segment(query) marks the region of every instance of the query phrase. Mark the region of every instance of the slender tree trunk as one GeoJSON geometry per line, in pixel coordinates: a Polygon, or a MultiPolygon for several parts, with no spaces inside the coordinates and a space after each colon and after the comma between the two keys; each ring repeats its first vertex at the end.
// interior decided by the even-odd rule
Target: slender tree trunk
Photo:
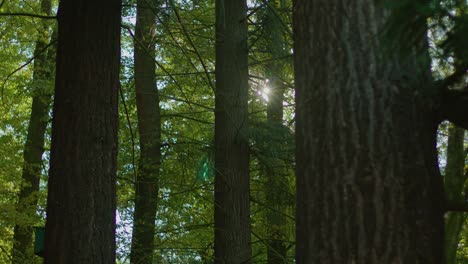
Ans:
{"type": "MultiPolygon", "coordinates": [[[[466,170],[465,163],[466,155],[464,151],[464,142],[465,130],[450,124],[449,129],[448,143],[447,150],[447,161],[444,179],[446,198],[450,202],[466,202],[466,198],[468,197],[468,188],[465,184],[468,175],[466,170]],[[462,194],[464,190],[465,195],[462,194]]],[[[457,252],[463,225],[468,217],[468,213],[464,212],[447,212],[445,219],[445,248],[446,264],[453,264],[457,263],[457,252]]],[[[457,16],[466,13],[466,1],[460,1],[456,10],[457,16]]],[[[458,60],[462,59],[463,55],[458,51],[455,55],[455,67],[462,67],[458,60]]],[[[465,115],[467,114],[462,112],[461,115],[465,115]]]]}
{"type": "MultiPolygon", "coordinates": [[[[444,178],[446,197],[447,200],[453,202],[464,202],[463,189],[466,178],[464,172],[465,163],[464,140],[465,130],[461,128],[458,128],[453,125],[450,125],[449,130],[447,153],[447,161],[444,178]]],[[[445,246],[446,264],[453,264],[457,263],[456,259],[456,255],[460,238],[460,234],[463,225],[468,214],[460,212],[448,212],[446,216],[445,229],[446,234],[445,239],[445,246]]]]}
{"type": "Polygon", "coordinates": [[[58,14],[58,39],[55,94],[53,112],[52,139],[47,208],[45,255],[45,264],[99,263],[115,263],[115,213],[116,205],[115,188],[118,120],[118,96],[120,61],[120,34],[121,2],[117,0],[70,0],[60,2],[58,14]]]}
{"type": "Polygon", "coordinates": [[[160,152],[161,132],[161,123],[158,92],[155,77],[155,28],[156,10],[158,6],[158,1],[137,0],[137,16],[135,34],[136,39],[134,45],[135,79],[136,98],[138,119],[138,126],[140,138],[140,154],[139,169],[135,186],[135,201],[134,222],[132,239],[131,258],[131,263],[153,263],[153,255],[155,228],[155,222],[157,206],[158,184],[161,156],[160,152]]]}
{"type": "Polygon", "coordinates": [[[321,1],[295,0],[293,20],[295,39],[296,103],[296,144],[297,185],[296,245],[297,263],[444,263],[443,244],[443,185],[437,165],[436,132],[439,120],[434,103],[428,56],[411,51],[405,58],[383,53],[383,44],[378,37],[389,14],[373,0],[357,1],[343,1],[333,0],[321,1]]]}
{"type": "Polygon", "coordinates": [[[269,85],[270,92],[268,96],[267,115],[269,127],[276,128],[270,139],[270,145],[277,147],[267,154],[272,156],[267,157],[265,173],[267,178],[265,189],[266,194],[267,204],[270,208],[267,213],[268,237],[267,254],[268,264],[274,264],[287,263],[287,259],[288,223],[286,216],[289,201],[291,200],[288,191],[288,170],[287,165],[283,158],[284,154],[280,152],[285,149],[281,147],[282,139],[284,135],[279,134],[285,130],[276,129],[282,127],[284,88],[278,79],[279,71],[273,70],[269,79],[269,85]]]}
{"type": "Polygon", "coordinates": [[[282,6],[281,2],[273,1],[266,7],[263,24],[268,50],[273,61],[267,65],[266,76],[269,80],[268,85],[269,90],[267,108],[267,118],[269,125],[268,127],[277,128],[270,132],[270,147],[274,148],[267,152],[265,175],[267,179],[265,188],[267,204],[270,208],[267,213],[268,236],[267,253],[267,259],[269,264],[278,264],[287,263],[288,239],[288,221],[286,217],[288,207],[290,199],[287,186],[288,182],[287,178],[289,173],[286,162],[284,160],[284,154],[280,152],[285,148],[281,145],[285,136],[280,134],[285,130],[280,129],[283,125],[283,116],[284,86],[281,80],[284,62],[277,59],[284,56],[286,43],[283,34],[283,28],[280,19],[271,9],[279,10],[282,6]]]}
{"type": "Polygon", "coordinates": [[[215,166],[216,170],[215,185],[215,262],[228,264],[243,263],[248,263],[251,257],[250,236],[249,175],[249,158],[247,126],[248,120],[247,94],[248,90],[247,41],[246,0],[216,0],[216,96],[215,105],[215,166]]]}
{"type": "MultiPolygon", "coordinates": [[[[24,160],[22,171],[22,182],[18,202],[18,212],[24,215],[27,221],[17,223],[14,229],[12,257],[13,257],[13,263],[21,264],[31,260],[33,256],[32,240],[34,220],[36,215],[42,163],[42,156],[44,152],[44,136],[47,124],[49,107],[52,94],[52,88],[47,87],[46,83],[50,79],[55,57],[53,48],[51,52],[44,51],[50,39],[49,24],[45,20],[41,22],[40,29],[36,43],[34,54],[35,58],[33,73],[33,92],[32,104],[27,136],[23,154],[24,160]]],[[[41,0],[41,12],[49,16],[51,12],[51,0],[41,0]]]]}

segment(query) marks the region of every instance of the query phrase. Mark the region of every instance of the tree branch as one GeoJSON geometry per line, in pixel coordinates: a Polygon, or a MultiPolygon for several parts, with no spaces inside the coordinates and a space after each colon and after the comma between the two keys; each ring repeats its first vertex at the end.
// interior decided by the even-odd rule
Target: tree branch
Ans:
{"type": "Polygon", "coordinates": [[[283,27],[287,32],[290,37],[293,38],[293,34],[292,30],[288,27],[281,17],[277,10],[268,2],[266,0],[262,0],[263,3],[268,6],[268,7],[273,13],[277,18],[282,25],[283,27]]]}
{"type": "MultiPolygon", "coordinates": [[[[464,81],[467,77],[468,69],[468,65],[462,66],[464,65],[458,65],[456,71],[445,79],[441,80],[439,84],[443,90],[447,90],[448,89],[453,88],[453,86],[462,86],[464,81]]],[[[465,89],[468,87],[464,87],[465,89]]]]}
{"type": "Polygon", "coordinates": [[[55,38],[55,40],[51,40],[51,42],[47,45],[41,50],[40,50],[38,54],[37,54],[31,58],[26,62],[18,68],[14,70],[14,71],[7,75],[2,84],[0,90],[1,90],[0,94],[2,99],[3,97],[4,99],[4,89],[6,84],[13,75],[27,66],[34,61],[35,58],[45,52],[50,46],[54,45],[57,41],[55,38]]]}
{"type": "Polygon", "coordinates": [[[215,91],[215,86],[209,74],[209,71],[204,61],[192,39],[185,26],[175,5],[173,1],[171,1],[172,6],[176,16],[178,23],[180,24],[183,31],[189,43],[192,47],[198,59],[204,70],[208,83],[213,91],[215,91]]]}
{"type": "Polygon", "coordinates": [[[123,103],[124,111],[126,116],[126,120],[128,125],[131,138],[132,147],[131,151],[132,157],[132,165],[133,175],[134,173],[133,183],[136,182],[137,176],[135,157],[135,139],[132,127],[130,120],[129,114],[124,95],[121,84],[120,86],[119,84],[119,92],[121,99],[122,105],[123,103]]]}
{"type": "Polygon", "coordinates": [[[38,15],[37,14],[25,13],[12,13],[9,12],[5,13],[0,13],[0,16],[22,16],[35,18],[48,19],[57,19],[57,16],[38,15]]]}
{"type": "MultiPolygon", "coordinates": [[[[154,58],[153,59],[153,60],[159,68],[169,76],[181,93],[185,98],[188,105],[189,105],[190,109],[193,109],[192,105],[181,86],[172,74],[161,64],[154,58]]],[[[148,56],[152,56],[148,51],[146,48],[136,37],[129,26],[125,25],[122,24],[121,27],[127,30],[130,35],[137,45],[141,47],[145,52],[148,56]]]]}
{"type": "Polygon", "coordinates": [[[466,129],[468,129],[468,89],[466,88],[462,90],[446,89],[445,88],[442,94],[441,112],[443,120],[447,120],[453,123],[459,127],[466,129]]]}
{"type": "Polygon", "coordinates": [[[13,261],[13,259],[6,249],[2,246],[0,246],[0,249],[4,252],[5,256],[7,256],[9,260],[13,261]]]}
{"type": "Polygon", "coordinates": [[[445,211],[466,212],[468,212],[468,203],[464,201],[446,201],[446,206],[445,211]]]}

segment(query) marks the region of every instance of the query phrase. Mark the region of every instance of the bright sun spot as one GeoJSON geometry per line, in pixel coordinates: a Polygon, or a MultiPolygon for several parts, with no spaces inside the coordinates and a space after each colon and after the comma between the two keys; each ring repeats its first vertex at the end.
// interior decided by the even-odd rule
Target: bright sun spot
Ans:
{"type": "Polygon", "coordinates": [[[268,101],[268,97],[270,93],[270,88],[267,86],[266,85],[263,89],[262,94],[262,98],[266,101],[268,101]]]}
{"type": "Polygon", "coordinates": [[[268,85],[269,81],[270,80],[266,79],[264,84],[263,89],[259,89],[258,91],[258,95],[262,97],[265,101],[268,101],[268,98],[270,93],[270,89],[268,85]]]}

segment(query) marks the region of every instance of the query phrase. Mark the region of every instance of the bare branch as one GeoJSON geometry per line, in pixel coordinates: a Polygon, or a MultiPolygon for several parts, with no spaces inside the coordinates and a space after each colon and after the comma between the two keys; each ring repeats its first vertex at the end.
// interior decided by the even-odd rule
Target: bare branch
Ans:
{"type": "MultiPolygon", "coordinates": [[[[57,19],[57,16],[52,16],[42,15],[27,13],[22,13],[8,12],[6,13],[0,13],[0,16],[17,16],[30,17],[34,18],[49,19],[57,19]]],[[[3,2],[2,3],[3,5],[3,2]]]]}
{"type": "Polygon", "coordinates": [[[119,85],[119,91],[121,99],[122,105],[123,103],[124,111],[126,116],[126,120],[129,127],[129,131],[131,136],[132,150],[131,148],[132,163],[132,167],[134,176],[133,183],[136,181],[137,177],[136,165],[135,158],[135,139],[130,119],[128,110],[123,92],[122,87],[123,86],[119,85]]]}
{"type": "Polygon", "coordinates": [[[446,211],[461,212],[468,212],[468,203],[463,201],[446,201],[446,211]]]}
{"type": "Polygon", "coordinates": [[[0,248],[4,253],[6,257],[7,255],[8,259],[10,259],[12,262],[13,260],[13,259],[6,249],[2,246],[0,246],[0,248]]]}

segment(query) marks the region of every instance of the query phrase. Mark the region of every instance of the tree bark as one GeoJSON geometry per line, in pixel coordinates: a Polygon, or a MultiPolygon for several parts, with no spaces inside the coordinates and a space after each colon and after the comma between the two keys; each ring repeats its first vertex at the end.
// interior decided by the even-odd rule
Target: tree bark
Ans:
{"type": "Polygon", "coordinates": [[[137,0],[137,15],[135,31],[134,51],[136,99],[138,119],[138,126],[140,138],[140,152],[139,169],[135,185],[135,205],[131,255],[130,262],[135,264],[140,263],[153,263],[153,255],[155,228],[155,222],[157,207],[158,184],[161,156],[160,152],[161,138],[161,122],[159,104],[159,98],[155,76],[155,29],[156,9],[158,6],[158,1],[137,0]]]}
{"type": "Polygon", "coordinates": [[[246,13],[247,9],[246,0],[216,0],[216,68],[215,72],[216,82],[215,117],[215,213],[215,262],[228,264],[243,263],[248,263],[251,257],[250,236],[249,175],[248,124],[248,110],[247,106],[248,98],[247,29],[246,13]]]}
{"type": "MultiPolygon", "coordinates": [[[[465,181],[464,169],[465,165],[464,137],[465,133],[464,129],[458,128],[450,124],[447,149],[447,161],[445,170],[444,181],[446,197],[447,200],[453,202],[464,202],[463,189],[465,181]]],[[[467,214],[462,212],[448,212],[445,218],[445,248],[446,264],[457,264],[456,255],[460,238],[460,233],[467,214]]]]}
{"type": "Polygon", "coordinates": [[[60,2],[58,14],[58,39],[55,94],[53,112],[51,156],[49,178],[45,247],[45,263],[51,264],[60,263],[115,263],[115,214],[116,204],[115,189],[118,121],[118,95],[120,63],[120,34],[121,2],[117,0],[70,0],[60,2]]]}
{"type": "MultiPolygon", "coordinates": [[[[297,185],[296,245],[297,263],[444,263],[443,244],[443,184],[438,169],[436,145],[436,132],[439,120],[431,90],[430,61],[427,55],[411,51],[404,57],[385,53],[379,35],[389,13],[372,0],[358,1],[341,1],[335,0],[319,1],[295,0],[293,18],[295,41],[296,107],[296,161],[297,185]]],[[[427,49],[427,44],[421,40],[421,50],[427,49]]]]}
{"type": "MultiPolygon", "coordinates": [[[[36,216],[39,187],[42,163],[42,156],[44,152],[44,140],[48,117],[49,105],[52,95],[52,88],[47,87],[47,81],[50,81],[55,56],[53,48],[48,52],[43,52],[50,40],[50,27],[48,21],[42,21],[35,46],[34,56],[35,58],[33,72],[33,94],[31,111],[26,141],[23,154],[24,160],[22,171],[22,181],[19,195],[18,196],[18,212],[24,216],[21,218],[27,220],[24,222],[20,221],[15,226],[14,230],[12,256],[13,258],[12,262],[20,264],[30,261],[33,257],[32,239],[34,220],[36,216]]],[[[47,15],[51,14],[51,0],[41,0],[41,12],[47,15]]]]}

